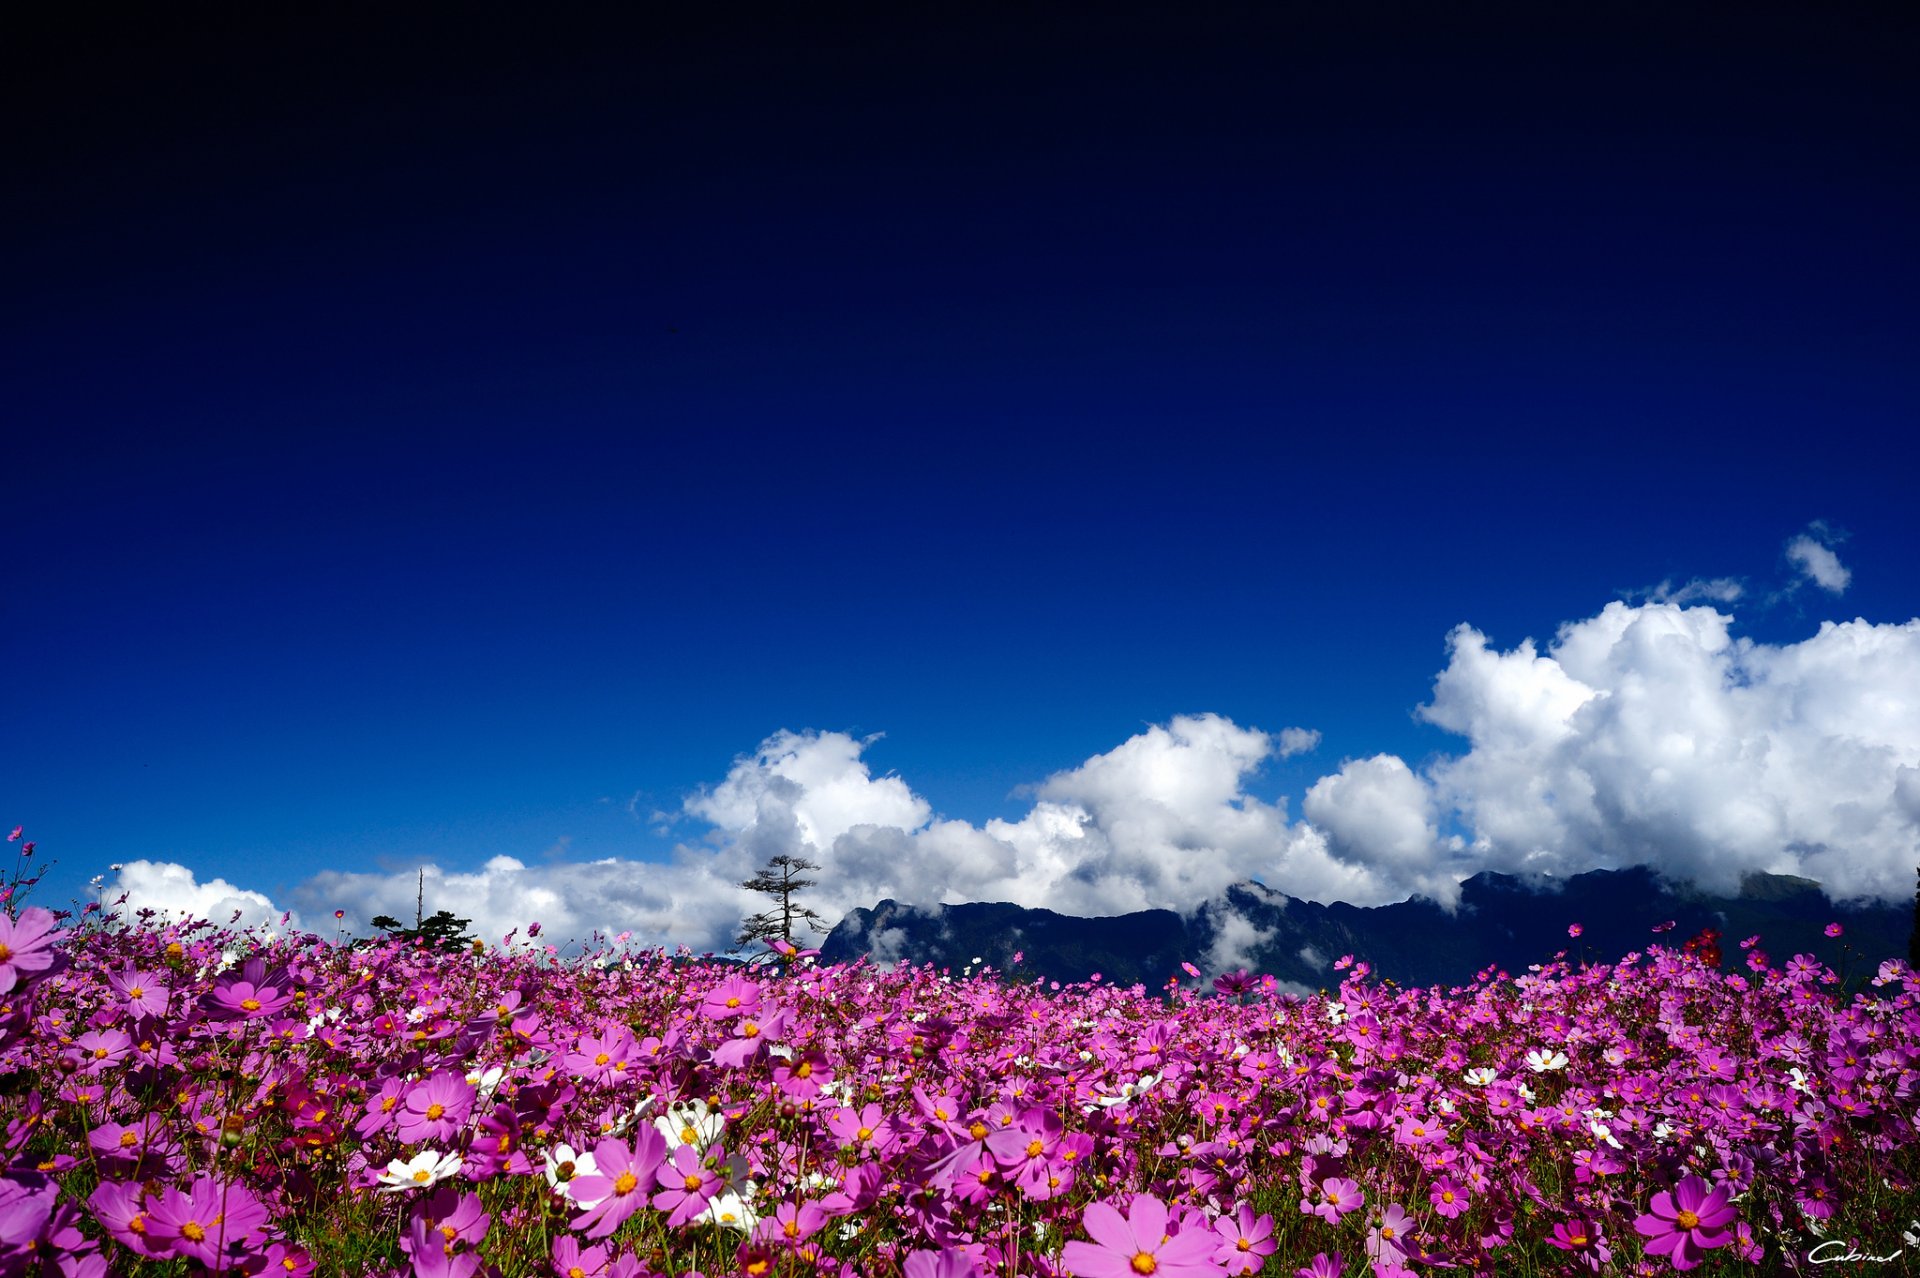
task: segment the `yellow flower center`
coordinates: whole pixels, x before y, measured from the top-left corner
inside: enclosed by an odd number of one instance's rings
[[[1152,1275],[1157,1269],[1157,1262],[1152,1255],[1143,1251],[1135,1254],[1131,1260],[1131,1267],[1134,1272],[1143,1275]]]
[[[873,1129],[863,1126],[857,1130],[856,1136],[858,1140],[863,1141],[871,1140],[873,1133]]]
[[[698,1133],[694,1125],[688,1124],[681,1129],[680,1136],[681,1143],[690,1145],[695,1143],[698,1139]]]
[[[701,1177],[696,1174],[689,1174],[684,1178],[683,1185],[688,1192],[693,1192],[699,1190],[703,1182]]]
[[[182,1225],[180,1230],[181,1236],[195,1242],[205,1241],[206,1229],[196,1221],[189,1221]]]
[[[605,1066],[611,1059],[609,1054],[604,1051],[596,1054],[594,1062],[597,1066]]]
[[[412,1178],[416,1183],[423,1184],[429,1183],[431,1179],[431,1171],[424,1169],[414,1171]]]
[[[1029,1144],[1026,1151],[1029,1158],[1039,1157],[1044,1152],[1044,1145],[1042,1141],[1038,1139],[1033,1139]]]
[[[726,1001],[726,1006],[731,1009],[738,1008],[741,1004],[741,1000],[736,996],[731,996]]]
[[[123,1133],[120,1138],[119,1143],[122,1148],[130,1148],[138,1144],[138,1136],[136,1132],[130,1130]]]
[[[429,1105],[426,1111],[425,1116],[430,1120],[439,1120],[443,1115],[445,1111],[443,1104],[436,1102]]]
[[[813,1067],[809,1061],[802,1061],[793,1070],[794,1076],[804,1079],[810,1077]]]
[[[624,1196],[630,1193],[637,1187],[638,1181],[636,1176],[630,1171],[621,1173],[614,1183],[614,1193],[619,1196]]]
[[[1698,1215],[1692,1211],[1682,1210],[1677,1213],[1676,1220],[1682,1229],[1691,1230],[1700,1224]]]
[[[259,1000],[250,997],[243,1000],[241,1005],[243,1009],[250,1012],[260,1010],[262,1005]]]
[[[1588,1243],[1588,1237],[1584,1234],[1575,1234],[1570,1236],[1569,1241],[1570,1245],[1577,1247],[1585,1247]]]
[[[138,1000],[144,996],[144,988],[139,986],[133,986],[128,991],[128,998],[132,1000]]]
[[[976,1140],[982,1140],[988,1133],[988,1128],[981,1122],[976,1120],[969,1126],[969,1133],[972,1138]]]

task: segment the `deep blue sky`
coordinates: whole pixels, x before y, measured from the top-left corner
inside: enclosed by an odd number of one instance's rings
[[[1317,18],[1257,6],[1065,16],[956,8],[945,18],[769,16],[727,6],[673,29],[483,10],[397,29],[383,12],[179,12],[7,32],[8,173],[0,192],[0,349],[7,525],[0,595],[0,811],[61,859],[58,899],[113,861],[165,857],[272,892],[324,865],[470,864],[495,853],[648,856],[671,844],[626,811],[669,807],[781,727],[887,733],[869,754],[948,814],[975,820],[1025,809],[1009,792],[1187,710],[1325,733],[1319,754],[1269,769],[1269,791],[1288,794],[1350,755],[1446,750],[1449,738],[1412,720],[1459,621],[1508,646],[1664,578],[1739,575],[1761,592],[1787,580],[1781,544],[1816,518],[1845,531],[1850,593],[1741,610],[1744,633],[1797,639],[1825,616],[1901,621],[1920,612],[1912,438],[1920,413],[1920,35],[1912,16],[1862,7],[1330,6]]]

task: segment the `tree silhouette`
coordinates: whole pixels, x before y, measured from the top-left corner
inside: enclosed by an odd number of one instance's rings
[[[407,929],[394,916],[378,915],[371,920],[371,926],[387,931],[393,938],[415,944],[450,950],[468,948],[476,942],[464,933],[471,919],[455,917],[450,911],[443,909],[430,916],[424,916],[424,873],[422,869],[417,886],[415,925]]]
[[[803,857],[780,853],[772,857],[764,867],[740,886],[769,896],[775,903],[768,909],[746,919],[733,947],[736,951],[755,941],[780,939],[792,943],[795,924],[822,931],[828,920],[794,900],[795,893],[815,885],[816,880],[801,877],[807,871],[820,869],[819,865]]]
[[[1920,867],[1916,867],[1916,892],[1914,910],[1914,923],[1909,942],[1909,964],[1914,969],[1920,972]]]

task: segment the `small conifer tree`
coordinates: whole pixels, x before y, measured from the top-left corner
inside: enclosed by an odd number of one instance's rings
[[[736,951],[756,941],[782,940],[792,944],[795,925],[820,930],[827,926],[827,920],[795,900],[795,894],[816,884],[816,880],[802,877],[807,871],[820,869],[819,865],[801,856],[781,854],[772,857],[754,877],[741,883],[742,887],[769,896],[775,902],[770,908],[746,919],[733,947]]]

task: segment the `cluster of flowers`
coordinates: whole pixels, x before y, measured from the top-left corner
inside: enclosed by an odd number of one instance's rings
[[[1914,1183],[1920,1051],[1920,980],[1894,961],[1853,998],[1811,956],[1730,976],[1679,950],[1654,946],[1612,964],[1485,973],[1460,988],[1400,989],[1346,959],[1336,990],[1300,996],[1243,973],[1157,991],[866,966],[817,967],[790,949],[770,967],[609,946],[566,961],[513,937],[480,953],[95,917],[70,930],[33,908],[0,923],[0,1101],[7,1166],[0,1178],[0,1274],[203,1273],[638,1278],[658,1274],[1097,1278],[1510,1272],[1520,1257],[1533,1272],[1775,1264],[1792,1241],[1861,1231]]]

